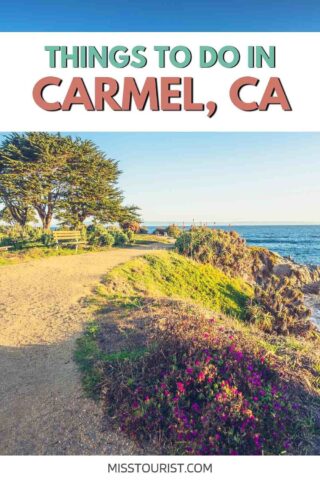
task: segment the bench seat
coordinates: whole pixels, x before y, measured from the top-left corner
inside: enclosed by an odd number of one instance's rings
[[[56,244],[56,248],[59,248],[59,244],[64,245],[75,245],[77,251],[79,245],[88,243],[85,241],[81,240],[81,232],[79,231],[73,231],[71,230],[61,231],[58,230],[53,232],[53,237]]]

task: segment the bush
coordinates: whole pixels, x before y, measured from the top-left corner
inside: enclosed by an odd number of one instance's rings
[[[89,245],[98,246],[100,247],[105,246],[110,246],[114,245],[115,241],[114,236],[103,226],[99,224],[94,224],[96,225],[90,225],[87,229],[87,238]]]
[[[113,236],[114,240],[114,246],[123,246],[130,241],[127,234],[120,229],[115,227],[109,227],[107,230],[107,232]]]
[[[133,361],[107,361],[105,365],[106,377],[104,387],[109,413],[120,425],[122,430],[141,442],[161,439],[162,453],[172,454],[212,455],[247,454],[280,454],[290,449],[293,436],[295,409],[288,397],[286,386],[280,379],[272,364],[266,359],[263,351],[253,351],[222,327],[215,326],[215,320],[190,316],[177,323],[177,319],[162,319],[160,326],[155,330],[147,353]]]
[[[176,242],[176,247],[179,253],[192,258],[202,263],[209,263],[228,274],[236,276],[251,277],[252,273],[252,268],[250,250],[246,245],[245,241],[234,231],[228,232],[221,230],[212,230],[206,227],[193,227],[190,231],[184,232],[180,235]]]
[[[87,227],[87,237],[89,245],[100,246],[122,246],[129,242],[129,236],[120,229],[115,227],[109,227],[107,228],[100,224],[94,224]]]
[[[246,320],[256,325],[262,330],[268,333],[287,334],[305,334],[313,328],[310,319],[310,311],[304,304],[304,297],[296,276],[286,276],[280,278],[272,274],[274,267],[279,261],[279,257],[266,249],[247,247],[245,241],[235,232],[226,232],[222,230],[211,230],[207,228],[198,227],[182,233],[176,242],[176,247],[179,253],[193,258],[198,262],[211,264],[232,276],[240,276],[254,284],[254,299],[248,300]]]
[[[133,231],[129,230],[130,231],[126,232],[126,234],[128,238],[128,240],[130,243],[133,242],[134,238],[134,234]]]
[[[149,233],[147,228],[143,226],[140,226],[139,232],[137,233],[143,234],[147,234]]]
[[[165,228],[157,227],[154,231],[153,233],[154,235],[165,236],[167,233]]]
[[[141,227],[140,223],[136,221],[132,220],[133,221],[126,221],[121,223],[120,225],[123,231],[127,233],[130,232],[134,233],[138,233],[140,231]]]
[[[43,245],[47,247],[51,247],[55,245],[54,236],[53,238],[53,233],[48,230],[48,231],[43,232],[42,236],[41,237],[41,241]]]
[[[16,249],[20,249],[36,245],[42,242],[43,233],[43,229],[38,227],[34,227],[28,226],[22,227],[19,225],[15,225],[6,228],[6,232],[2,234],[1,243],[3,245],[8,245],[12,246]]]
[[[169,237],[176,238],[178,238],[180,236],[181,232],[180,228],[176,225],[174,224],[172,224],[167,227],[166,231]]]
[[[292,285],[292,280],[287,277],[281,279],[275,276],[272,276],[266,280],[262,286],[256,285],[255,290],[254,300],[249,302],[248,314],[247,318],[249,322],[258,324],[263,330],[280,334],[305,334],[313,328],[310,320],[311,310],[304,305],[304,296],[300,289]]]

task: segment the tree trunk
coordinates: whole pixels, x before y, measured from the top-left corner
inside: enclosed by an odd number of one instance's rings
[[[43,229],[48,230],[50,229],[51,224],[52,220],[52,216],[51,214],[47,214],[44,219],[43,222]]]
[[[47,230],[50,228],[52,220],[53,214],[52,210],[50,207],[47,212],[45,208],[46,207],[39,206],[35,206],[37,212],[40,218],[43,228],[43,229]]]

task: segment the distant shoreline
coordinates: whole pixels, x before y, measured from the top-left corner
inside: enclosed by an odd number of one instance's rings
[[[289,222],[248,222],[221,222],[214,223],[204,222],[196,222],[188,221],[190,222],[176,221],[145,221],[141,223],[147,227],[155,226],[164,227],[173,224],[180,226],[192,226],[190,225],[202,226],[200,225],[211,227],[231,227],[254,226],[252,227],[265,226],[275,227],[290,226],[304,227],[311,226],[320,226],[320,222],[318,223],[311,223],[295,222],[297,223]]]

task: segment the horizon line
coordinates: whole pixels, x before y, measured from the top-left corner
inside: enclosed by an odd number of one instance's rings
[[[183,225],[194,225],[199,226],[203,225],[214,226],[239,226],[246,225],[257,226],[261,225],[276,226],[291,226],[306,226],[310,225],[320,226],[320,221],[316,222],[296,221],[267,221],[263,222],[259,221],[247,221],[223,222],[193,221],[169,220],[142,220],[141,223],[146,225],[149,224],[149,226],[155,226],[158,224],[163,224],[168,225],[172,224]]]

